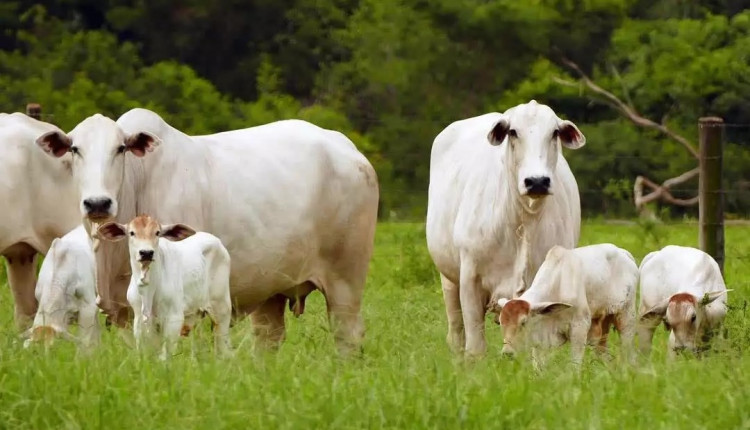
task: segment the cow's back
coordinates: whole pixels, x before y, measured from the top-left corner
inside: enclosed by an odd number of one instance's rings
[[[202,136],[188,136],[157,120],[155,114],[142,110],[124,115],[118,121],[126,131],[135,131],[141,121],[161,135],[163,142],[153,154],[143,158],[148,181],[139,200],[139,211],[155,214],[163,223],[182,222],[217,236],[232,256],[232,300],[251,307],[272,295],[310,280],[324,282],[332,265],[348,266],[354,271],[366,271],[372,249],[379,197],[377,179],[373,168],[351,141],[341,134],[298,120],[287,120],[250,128]]]
[[[588,301],[593,312],[610,313],[615,310],[625,309],[634,306],[638,279],[638,267],[635,260],[629,252],[612,244],[598,244],[576,248],[573,252],[577,255],[581,272],[585,274],[584,284]]]

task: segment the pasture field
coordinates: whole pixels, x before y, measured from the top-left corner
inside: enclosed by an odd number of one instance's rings
[[[537,373],[527,361],[511,361],[500,357],[501,331],[487,316],[489,349],[486,359],[466,362],[451,355],[446,344],[446,320],[438,278],[426,250],[423,224],[379,224],[377,241],[364,303],[364,315],[367,331],[364,357],[345,361],[335,356],[321,294],[310,295],[305,314],[298,319],[287,313],[287,340],[277,354],[252,354],[249,320],[237,324],[231,332],[237,355],[229,359],[214,359],[207,321],[199,327],[195,336],[182,341],[179,355],[166,364],[139,356],[112,333],[105,331],[100,350],[89,356],[79,356],[72,345],[58,342],[46,354],[43,348],[22,349],[12,319],[12,305],[7,285],[0,292],[0,428],[42,429],[231,429],[370,428],[433,429],[437,428],[620,429],[729,429],[750,427],[750,371],[748,321],[745,306],[750,290],[750,227],[728,226],[726,232],[726,278],[729,289],[730,312],[726,321],[726,339],[717,341],[715,351],[703,358],[665,363],[665,331],[658,329],[652,356],[633,368],[598,358],[588,349],[580,377],[570,370],[567,347],[554,352],[545,368]],[[583,223],[581,245],[610,241],[631,251],[639,261],[646,253],[670,243],[697,246],[697,224],[664,226],[612,225],[591,221]],[[610,336],[614,357],[618,357],[618,336]]]

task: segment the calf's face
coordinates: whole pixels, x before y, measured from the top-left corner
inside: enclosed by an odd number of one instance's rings
[[[126,225],[111,222],[101,225],[98,230],[100,237],[110,241],[118,241],[128,237],[131,262],[138,263],[142,268],[146,268],[157,258],[158,243],[159,237],[172,241],[180,241],[195,234],[195,230],[183,224],[160,225],[158,221],[148,215],[140,215],[132,220]]]
[[[494,311],[500,315],[495,320],[503,327],[503,344],[502,353],[507,356],[513,356],[525,347],[530,330],[537,330],[542,328],[537,323],[539,318],[551,316],[559,312],[571,308],[570,304],[559,302],[546,302],[530,303],[526,300],[518,299],[506,300],[508,299],[499,299],[495,305]]]
[[[670,331],[669,348],[673,351],[687,350],[695,353],[698,348],[698,336],[702,325],[706,317],[705,306],[714,301],[730,289],[724,291],[706,293],[702,298],[688,293],[676,293],[644,313],[639,319],[643,322],[650,320],[663,320]]]
[[[553,183],[554,174],[557,163],[561,145],[571,149],[577,149],[585,145],[585,137],[573,122],[560,119],[549,106],[538,104],[534,99],[527,103],[507,110],[489,132],[487,138],[494,147],[503,144],[508,145],[509,167],[513,172],[520,195],[536,199],[552,194],[557,185]]]

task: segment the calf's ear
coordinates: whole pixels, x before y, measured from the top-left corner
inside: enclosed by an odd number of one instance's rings
[[[669,298],[661,302],[663,303],[658,304],[642,314],[639,318],[639,321],[645,321],[653,319],[660,319],[664,318],[669,302]]]
[[[102,238],[106,240],[115,242],[121,240],[127,236],[127,230],[126,226],[113,222],[110,222],[103,224],[97,229],[98,235]]]
[[[549,315],[571,308],[572,306],[571,304],[560,302],[541,302],[533,304],[530,310],[532,314],[543,315]]]
[[[197,232],[192,228],[183,224],[173,224],[169,225],[163,226],[161,231],[160,236],[168,240],[173,241],[180,241],[194,235]]]
[[[723,294],[733,290],[729,289],[723,291],[716,291],[704,294],[703,298],[699,297],[696,297],[696,301],[700,303],[701,307],[711,303],[717,299]]]
[[[36,139],[36,144],[45,152],[57,158],[61,157],[65,154],[70,151],[72,143],[71,139],[66,135],[58,131],[51,131],[42,135]]]

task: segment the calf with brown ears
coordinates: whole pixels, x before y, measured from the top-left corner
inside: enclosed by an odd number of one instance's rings
[[[125,225],[111,222],[101,225],[98,230],[100,237],[106,240],[117,241],[128,237],[132,275],[127,294],[127,299],[134,312],[134,333],[137,348],[142,348],[144,335],[151,335],[157,326],[161,328],[161,360],[174,353],[176,345],[185,326],[190,327],[206,312],[214,322],[215,347],[219,353],[230,353],[229,330],[231,315],[231,306],[229,285],[230,269],[230,255],[218,237],[204,232],[197,232],[183,224],[162,225],[150,216],[140,215]]]
[[[704,252],[695,248],[669,245],[658,251],[648,254],[643,260],[640,267],[640,284],[641,294],[638,333],[641,353],[650,354],[654,331],[662,321],[670,334],[668,344],[668,358],[674,358],[676,352],[684,350],[695,352],[707,347],[714,333],[720,326],[727,312],[726,297],[727,290],[717,262]]]

